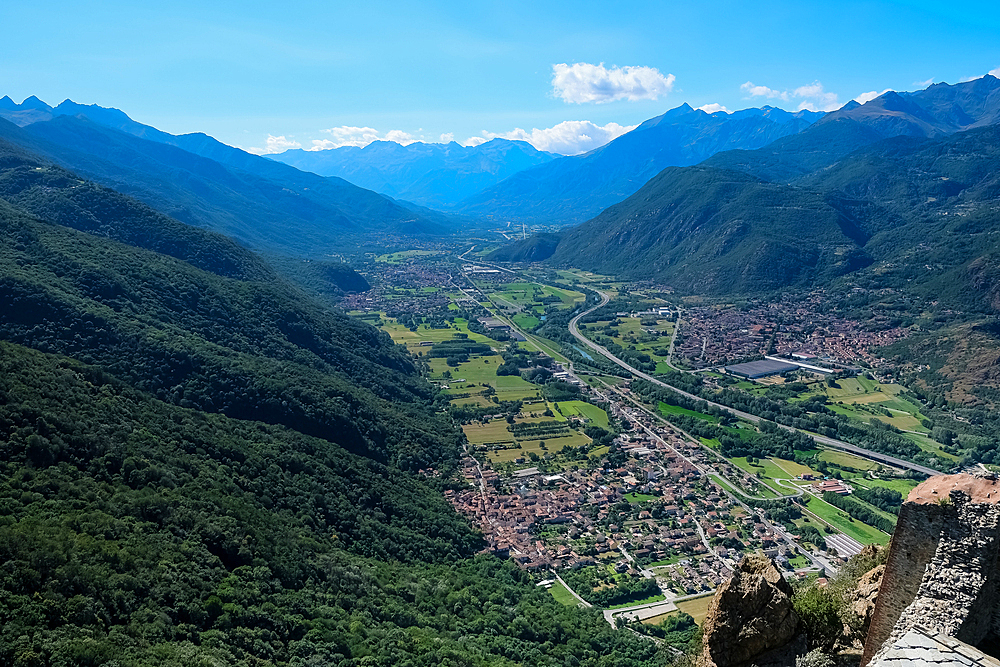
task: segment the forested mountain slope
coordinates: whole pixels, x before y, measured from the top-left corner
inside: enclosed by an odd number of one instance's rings
[[[99,370],[59,357],[0,342],[0,567],[0,662],[7,665],[285,665],[328,664],[396,667],[439,664],[636,666],[666,664],[652,643],[612,629],[599,614],[563,607],[511,563],[485,557],[468,559],[478,539],[436,491],[414,477],[348,453],[332,443],[287,429],[174,407],[131,389]]]
[[[772,184],[738,172],[693,168],[667,168],[627,201],[611,207],[593,220],[563,233],[550,259],[554,263],[593,267],[605,273],[634,277],[654,277],[686,292],[738,294],[769,290],[791,285],[801,285],[846,273],[871,262],[862,250],[866,237],[848,208],[815,192]]]
[[[502,247],[491,258],[514,261],[549,261],[637,279],[653,278],[687,293],[741,295],[790,287],[821,286],[846,273],[871,288],[897,286],[945,299],[953,306],[979,312],[1000,312],[1000,242],[996,235],[996,220],[1000,210],[1000,125],[988,125],[950,134],[944,131],[955,125],[939,122],[934,137],[901,136],[875,140],[876,130],[857,121],[837,117],[838,111],[799,134],[757,152],[766,171],[777,169],[796,173],[792,183],[772,182],[745,171],[718,168],[730,154],[720,154],[696,167],[666,169],[630,198],[580,226]],[[945,93],[979,115],[952,113],[975,125],[991,120],[1000,80],[990,78],[957,86],[936,86],[908,99],[936,90],[937,98]],[[882,118],[877,111],[893,100],[888,93],[865,118]],[[866,145],[839,156],[862,137]],[[919,116],[909,101],[907,118]],[[909,125],[929,132],[926,121]],[[887,127],[900,127],[898,114]]]
[[[239,280],[204,271],[175,258],[38,220],[0,201],[0,282],[0,332],[6,339],[78,357],[101,366],[139,388],[176,403],[240,417],[287,424],[310,434],[333,438],[347,448],[384,459],[409,460],[415,466],[456,451],[458,436],[444,419],[424,414],[433,397],[431,387],[417,375],[408,357],[376,329],[319,305],[263,267],[249,280]],[[1,196],[54,219],[87,217],[65,214],[64,202],[72,202],[98,219],[91,226],[132,235],[134,230],[118,218],[123,197],[74,178],[59,169],[49,177],[45,168],[21,165],[0,170]],[[160,218],[134,200],[131,205],[154,221]]]
[[[446,482],[405,471],[431,467],[446,472],[455,464],[463,436],[434,405],[435,391],[415,371],[407,354],[376,329],[321,306],[287,283],[248,251],[210,232],[193,229],[16,148],[0,146],[0,631],[0,664],[49,667],[68,665],[405,665],[655,665],[667,663],[654,644],[610,627],[599,614],[563,607],[509,563],[473,555],[482,540],[440,495]]]

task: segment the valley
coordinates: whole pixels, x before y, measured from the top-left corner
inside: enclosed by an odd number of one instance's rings
[[[758,631],[772,599],[798,633],[800,666],[857,665],[880,586],[872,578],[890,546],[932,558],[935,536],[911,550],[916,512],[930,533],[969,518],[967,498],[940,485],[993,488],[1000,466],[1000,70],[953,84],[924,82],[914,92],[872,91],[844,104],[817,83],[781,90],[745,82],[740,94],[786,104],[730,110],[718,102],[653,104],[675,80],[653,68],[554,63],[548,104],[644,103],[631,119],[566,120],[546,129],[484,130],[462,142],[448,131],[379,131],[341,109],[317,134],[273,135],[245,150],[175,122],[170,133],[95,104],[0,98],[0,662],[31,667],[319,666],[666,667],[746,667],[718,637],[721,626]],[[744,584],[757,587],[764,605],[736,622],[718,620]],[[609,77],[589,95],[627,85],[612,100],[574,98],[594,73]]]
[[[352,314],[376,325],[406,347],[441,391],[442,405],[461,424],[467,440],[462,474],[468,485],[445,496],[484,532],[488,550],[536,574],[562,603],[603,607],[610,623],[620,617],[660,623],[681,608],[675,603],[709,593],[730,576],[740,554],[761,549],[797,577],[833,572],[866,544],[887,544],[895,519],[891,510],[929,469],[915,460],[950,469],[957,459],[931,438],[921,402],[893,380],[893,367],[878,351],[905,335],[878,320],[861,323],[822,311],[823,296],[815,294],[730,306],[691,303],[664,289],[571,269],[556,272],[538,267],[508,268],[474,259],[468,245],[453,244],[451,252],[410,252],[388,273],[376,262],[361,270],[375,287],[362,298],[351,298]],[[831,433],[883,423],[913,446],[904,459],[822,435],[797,435],[773,424],[770,403],[804,407],[803,416],[820,411],[849,425]],[[726,367],[772,352],[807,365],[792,372],[753,380],[733,376]],[[745,413],[732,394],[768,400],[768,410]],[[696,344],[710,330],[718,345]],[[831,371],[810,372],[817,363]]]

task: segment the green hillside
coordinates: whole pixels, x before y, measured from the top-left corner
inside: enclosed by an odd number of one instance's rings
[[[325,664],[390,666],[456,664],[481,665],[665,665],[651,643],[611,629],[600,614],[562,607],[510,563],[487,557],[467,558],[479,540],[436,491],[419,479],[349,453],[334,444],[287,429],[172,406],[131,389],[98,369],[7,343],[0,343],[0,508],[0,663],[7,665],[256,665]]]
[[[656,277],[684,291],[706,293],[754,292],[826,279],[854,270],[868,261],[860,247],[866,239],[850,215],[816,192],[772,184],[741,173],[700,168],[667,168],[627,201],[612,207],[584,225],[565,231],[550,258],[552,263],[580,266],[598,272],[633,278]],[[493,254],[499,259],[518,255],[520,244]]]
[[[496,250],[490,257],[499,261],[542,261],[637,279],[652,277],[688,294],[745,295],[792,287],[830,286],[845,275],[855,284],[874,289],[893,287],[980,314],[1000,312],[1000,247],[995,235],[1000,189],[1000,126],[988,126],[937,138],[895,137],[868,145],[788,184],[770,182],[745,173],[702,166],[666,169],[633,196],[590,221],[552,236],[527,239]],[[772,149],[792,161],[803,154],[779,152],[776,142]],[[792,138],[797,142],[815,132],[812,128]],[[832,126],[824,120],[815,125]]]

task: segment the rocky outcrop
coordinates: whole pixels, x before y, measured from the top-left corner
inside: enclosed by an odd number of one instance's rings
[[[846,609],[851,619],[851,626],[845,629],[845,636],[850,642],[860,648],[863,644],[869,630],[885,568],[884,564],[876,567],[862,575],[858,581],[855,589],[847,593]]]
[[[703,626],[704,649],[698,661],[699,667],[747,667],[751,665],[795,665],[795,655],[804,645],[804,639],[800,635],[800,621],[792,606],[792,590],[770,558],[754,554],[746,556],[738,566],[732,578],[721,586],[713,599]]]

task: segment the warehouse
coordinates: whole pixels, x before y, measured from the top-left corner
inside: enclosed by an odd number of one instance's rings
[[[781,361],[765,359],[765,360],[743,363],[725,367],[725,371],[730,374],[749,379],[757,379],[774,375],[783,374],[790,371],[798,370],[798,366],[794,364]]]

